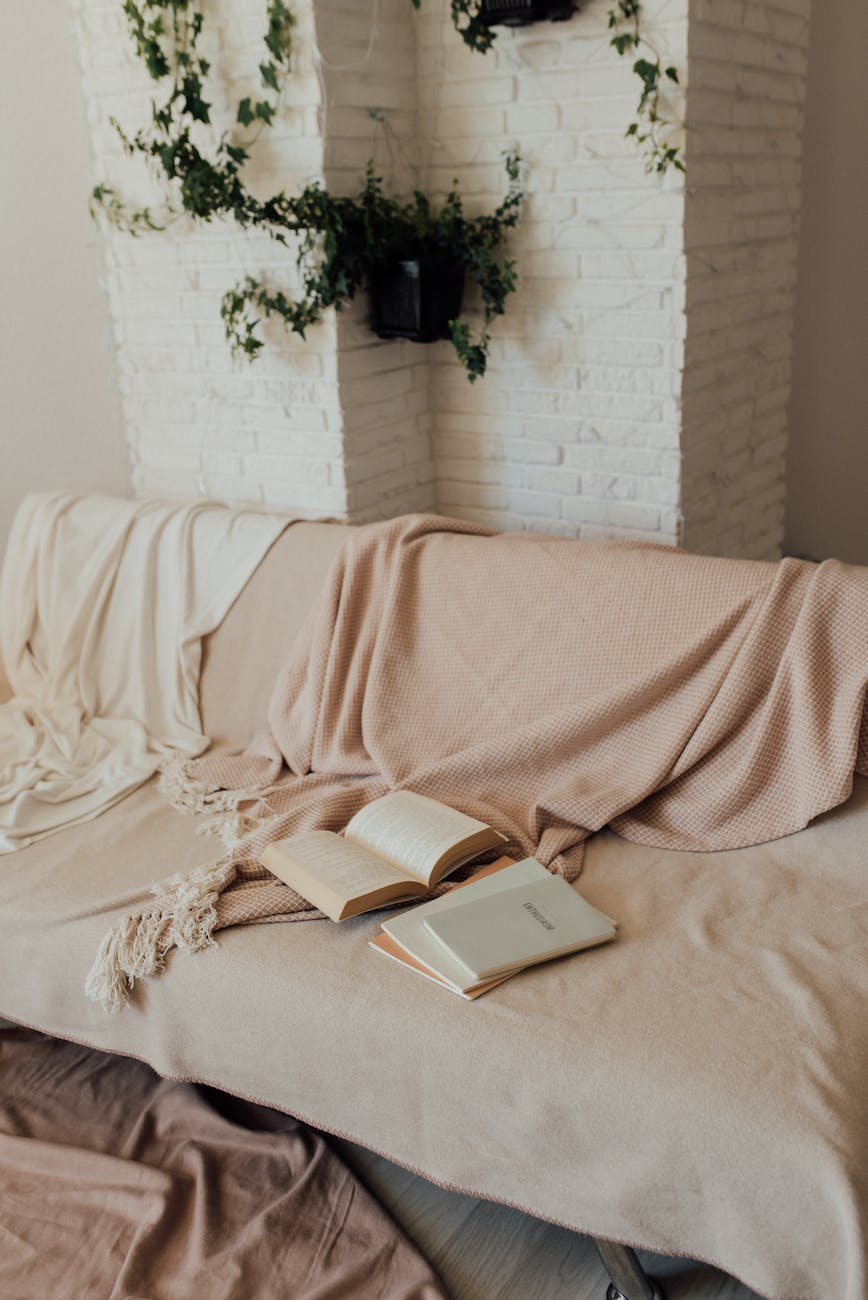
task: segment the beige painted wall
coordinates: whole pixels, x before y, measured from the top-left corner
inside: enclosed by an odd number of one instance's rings
[[[868,564],[868,231],[868,81],[863,68],[868,44],[868,9],[862,0],[814,0],[809,63],[798,299],[788,465],[787,549],[791,552]]]
[[[0,554],[17,503],[28,490],[56,488],[127,493],[129,478],[107,301],[99,282],[104,270],[99,237],[85,208],[92,167],[77,52],[67,0],[5,0],[0,55],[0,283]]]

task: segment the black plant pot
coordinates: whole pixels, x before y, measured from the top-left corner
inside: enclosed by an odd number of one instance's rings
[[[449,322],[460,315],[464,283],[464,268],[435,258],[419,258],[399,262],[375,273],[372,286],[374,316],[373,328],[380,338],[406,338],[420,343],[450,338]]]
[[[561,21],[569,19],[578,7],[573,0],[483,0],[479,15],[482,21],[488,25],[522,26],[544,20]]]

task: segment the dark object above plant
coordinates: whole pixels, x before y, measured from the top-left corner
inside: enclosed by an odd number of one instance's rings
[[[578,7],[574,0],[481,0],[480,17],[487,25],[523,26],[543,20],[564,21],[570,18]]]
[[[302,337],[329,306],[341,310],[368,279],[401,261],[432,257],[463,270],[480,291],[483,322],[480,337],[473,339],[468,323],[455,317],[449,323],[450,338],[472,382],[486,372],[490,326],[516,285],[515,264],[499,255],[505,233],[517,223],[523,198],[517,154],[507,155],[508,194],[492,214],[466,217],[456,183],[438,210],[419,190],[408,203],[387,196],[371,163],[359,195],[334,197],[317,181],[294,196],[281,192],[259,201],[245,186],[241,172],[258,133],[273,122],[283,83],[289,73],[293,17],[283,0],[268,0],[265,61],[259,65],[264,97],[238,101],[235,132],[222,134],[209,152],[202,144],[202,128],[211,122],[211,108],[203,86],[210,66],[197,50],[204,20],[195,0],[126,0],[123,6],[138,54],[154,81],[168,83],[165,101],[152,104],[151,123],[132,137],[113,122],[128,154],[144,156],[167,187],[167,202],[157,211],[149,207],[129,208],[110,185],[97,185],[92,193],[91,212],[102,212],[112,224],[135,235],[147,230],[161,230],[184,213],[201,221],[230,216],[242,226],[263,229],[279,243],[296,236],[303,286],[295,299],[251,276],[225,295],[221,311],[232,349],[253,358],[263,345],[257,331],[262,316],[276,316]],[[253,127],[252,136],[238,134]]]
[[[450,0],[450,11],[453,25],[465,43],[472,49],[482,53],[488,52],[494,42],[496,34],[491,28],[499,25],[520,26],[547,19],[565,19],[571,16],[579,4],[573,0]],[[421,0],[410,0],[416,10],[421,9]]]

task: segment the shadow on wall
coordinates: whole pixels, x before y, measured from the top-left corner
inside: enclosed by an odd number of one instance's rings
[[[845,0],[824,0],[813,7],[806,113],[802,221],[788,463],[787,552],[809,552],[811,559],[836,556],[850,563],[868,564],[868,286],[868,258],[865,254],[865,214],[868,209],[868,148],[866,142],[868,95],[862,53],[868,44],[868,7]]]

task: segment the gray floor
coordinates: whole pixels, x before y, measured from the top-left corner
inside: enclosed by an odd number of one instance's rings
[[[604,1300],[608,1281],[589,1238],[542,1222],[514,1210],[441,1189],[352,1144],[340,1142],[336,1146],[433,1264],[454,1300]],[[641,1253],[645,1268],[664,1285],[667,1300],[757,1300],[754,1292],[716,1269],[689,1261]]]

